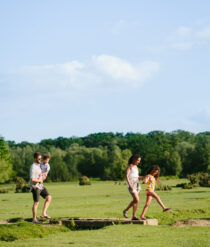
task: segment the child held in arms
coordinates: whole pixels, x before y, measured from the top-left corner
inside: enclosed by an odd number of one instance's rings
[[[50,165],[49,163],[50,159],[50,155],[48,154],[44,154],[43,156],[43,160],[40,165],[40,168],[42,172],[39,176],[41,178],[42,178],[43,181],[46,179],[48,174],[50,170]],[[39,183],[38,183],[34,186],[37,187]]]

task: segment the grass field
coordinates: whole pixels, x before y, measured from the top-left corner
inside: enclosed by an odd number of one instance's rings
[[[159,218],[159,226],[123,225],[110,226],[99,230],[82,230],[72,231],[56,226],[46,227],[25,222],[21,222],[17,225],[0,226],[0,237],[7,235],[14,241],[0,241],[0,246],[102,246],[179,246],[200,247],[210,246],[209,233],[209,227],[196,227],[192,226],[180,227],[175,227],[171,225],[177,221],[189,219],[203,219],[210,218],[210,188],[197,187],[190,190],[185,190],[173,187],[172,191],[157,191],[165,205],[173,208],[168,213],[162,213],[160,206],[153,200],[146,216],[149,218]],[[53,198],[48,214],[53,218],[66,217],[102,217],[111,217],[122,218],[122,211],[127,205],[131,199],[124,182],[118,183],[110,182],[93,182],[91,186],[80,186],[76,183],[51,183],[46,185]],[[31,218],[32,197],[31,193],[24,193],[18,194],[11,192],[7,194],[0,194],[0,220],[5,220],[13,218]],[[139,216],[145,202],[144,184],[142,189],[138,211]],[[173,186],[179,183],[185,182],[185,180],[163,180],[163,183]],[[40,215],[44,200],[41,199],[38,211],[38,215]],[[13,185],[1,185],[0,187],[8,187]],[[132,215],[130,210],[129,216]]]

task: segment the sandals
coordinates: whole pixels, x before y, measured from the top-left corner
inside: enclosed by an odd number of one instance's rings
[[[140,220],[146,220],[148,219],[144,217],[140,217]]]
[[[47,215],[43,216],[40,216],[40,218],[52,219],[51,218],[51,217]]]
[[[134,217],[130,220],[139,220],[139,218],[135,217]]]
[[[172,208],[166,208],[162,211],[165,212],[171,209]]]
[[[126,218],[128,218],[128,212],[124,210],[123,212],[123,216]]]

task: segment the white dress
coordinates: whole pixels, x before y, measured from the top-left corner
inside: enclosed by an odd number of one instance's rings
[[[128,184],[128,188],[130,193],[134,193],[138,192],[138,194],[141,190],[141,188],[139,180],[139,172],[137,166],[132,166],[130,170],[129,176],[129,180],[133,188],[134,189],[131,191]]]

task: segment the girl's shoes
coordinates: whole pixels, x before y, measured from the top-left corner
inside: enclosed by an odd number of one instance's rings
[[[132,220],[139,220],[139,218],[135,217],[133,217]]]
[[[51,217],[47,215],[43,216],[40,216],[40,218],[52,219],[51,218]]]
[[[144,217],[140,217],[140,220],[146,220],[148,219]]]
[[[165,212],[171,209],[172,208],[166,208],[162,211]]]
[[[123,214],[123,216],[126,218],[128,218],[127,210],[126,212],[124,209]]]

